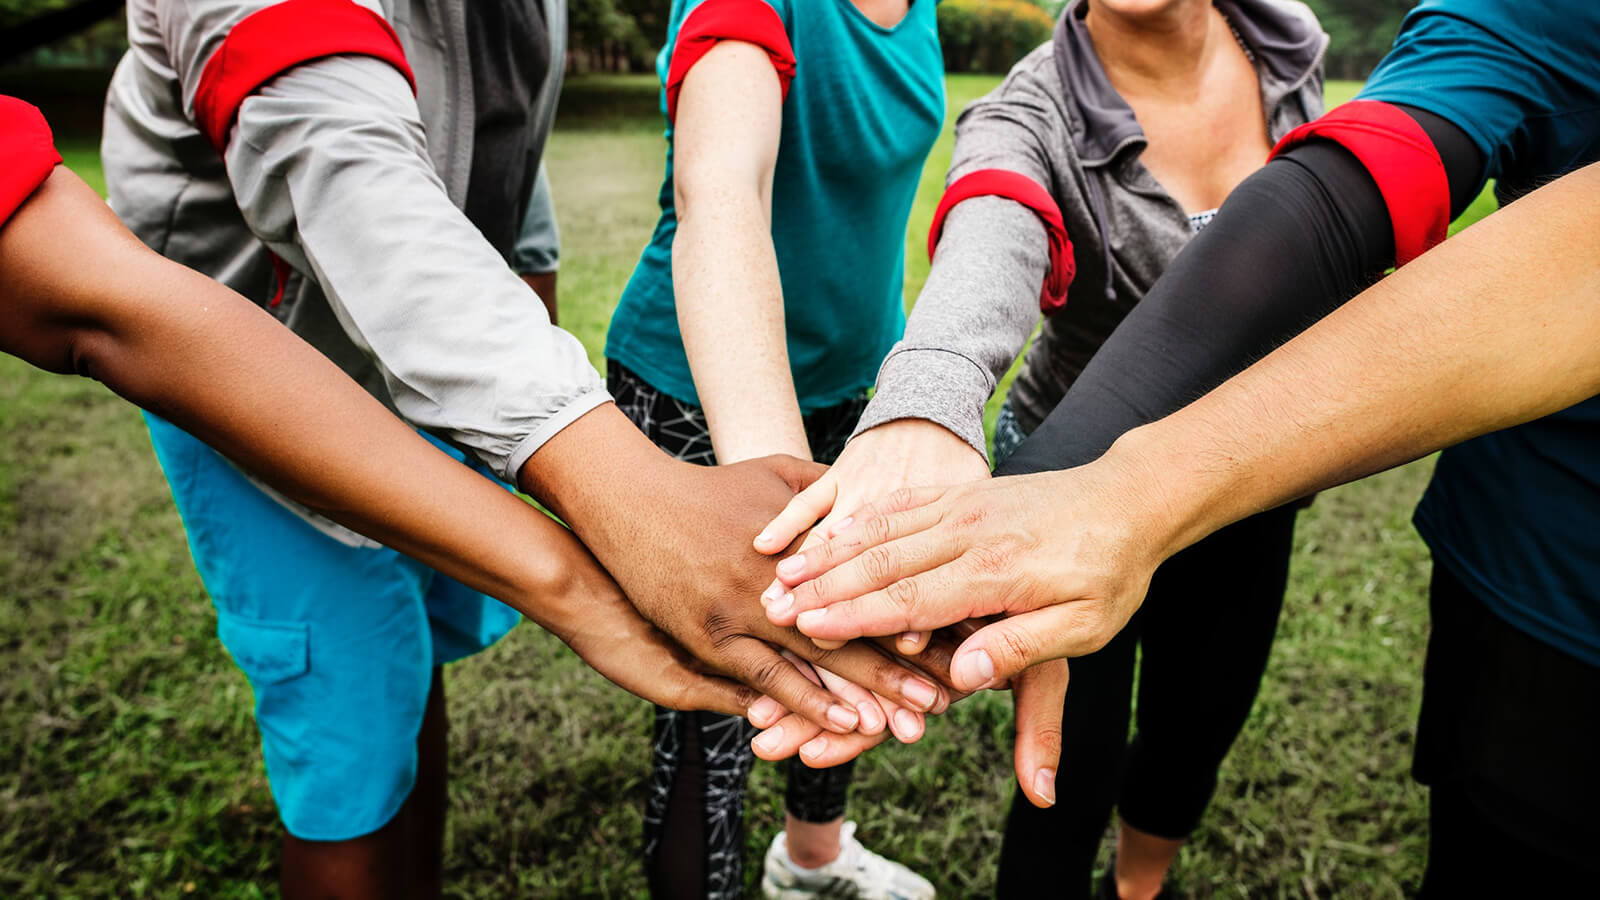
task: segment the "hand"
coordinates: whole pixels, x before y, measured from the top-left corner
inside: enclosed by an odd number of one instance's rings
[[[834,466],[790,501],[781,514],[764,528],[753,544],[758,551],[769,554],[781,552],[810,527],[801,553],[821,542],[848,521],[848,513],[900,489],[983,480],[989,478],[989,468],[983,456],[947,428],[925,419],[900,419],[872,428],[851,440]],[[768,618],[774,625],[793,626],[798,612],[783,583],[775,580],[762,595]],[[896,648],[907,655],[919,653],[929,638],[926,632],[901,634]],[[821,641],[820,646],[837,647],[839,642]]]
[[[784,648],[856,684],[921,712],[946,707],[949,696],[934,680],[868,645],[856,644],[834,651],[820,650],[799,632],[770,625],[753,599],[773,577],[771,561],[748,549],[749,536],[822,471],[820,466],[785,457],[771,457],[727,466],[701,467],[673,460],[654,447],[610,404],[596,408],[562,430],[535,453],[521,472],[524,489],[549,504],[573,529],[618,582],[640,613],[715,671],[740,680],[821,727],[841,734],[856,729],[860,712],[808,680],[774,648]]]
[[[1069,471],[1003,477],[964,486],[903,491],[858,512],[832,539],[778,565],[779,578],[793,590],[799,630],[813,637],[836,640],[934,629],[976,617],[1003,615],[1007,617],[981,628],[958,648],[952,667],[953,685],[964,692],[986,688],[1044,661],[1083,655],[1099,649],[1119,631],[1141,604],[1154,569],[1175,549],[1167,538],[1159,485],[1152,473],[1113,453],[1090,465]]]
[[[1067,660],[1054,660],[1026,670],[1012,682],[1015,713],[1016,742],[1014,748],[1014,772],[1028,800],[1041,808],[1055,804],[1055,777],[1060,755],[1062,731],[1062,714],[1069,674]],[[768,727],[754,738],[751,746],[757,756],[771,761],[798,754],[804,764],[815,769],[837,766],[882,743],[889,735],[860,732],[846,735],[830,735],[792,714],[775,721],[757,721],[755,713],[761,703],[752,709],[752,724]],[[958,701],[968,695],[958,693],[953,700]],[[938,647],[937,638],[930,648]]]
[[[595,670],[619,687],[658,705],[681,710],[706,710],[742,716],[758,696],[756,691],[737,682],[705,673],[703,666],[638,614],[613,580],[575,538],[568,538],[573,547],[568,557],[572,562],[557,581],[543,586],[539,592],[543,627],[555,634]]]

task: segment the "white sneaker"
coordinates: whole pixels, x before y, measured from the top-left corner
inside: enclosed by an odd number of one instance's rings
[[[820,868],[806,869],[798,866],[789,858],[785,833],[781,831],[776,835],[765,858],[762,892],[766,900],[808,900],[812,898],[837,898],[841,900],[933,900],[936,894],[932,884],[902,864],[885,858],[863,847],[854,837],[856,822],[846,822],[841,835],[841,853],[835,860]]]

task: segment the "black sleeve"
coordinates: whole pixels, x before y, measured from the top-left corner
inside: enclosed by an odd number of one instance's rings
[[[1102,346],[1052,413],[996,472],[1014,474],[1069,468],[1098,459],[1122,433],[1160,418],[1188,404],[1316,322],[1375,281],[1395,261],[1390,216],[1376,184],[1356,157],[1332,142],[1313,140],[1280,156],[1236,187],[1207,229],[1196,236]],[[1452,192],[1452,218],[1474,199],[1465,195],[1481,172],[1481,155],[1466,133],[1444,119],[1405,107],[1429,134],[1440,154]]]

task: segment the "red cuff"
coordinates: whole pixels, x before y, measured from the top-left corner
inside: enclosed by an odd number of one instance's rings
[[[964,200],[978,196],[1000,196],[1021,204],[1035,213],[1046,228],[1049,244],[1050,264],[1041,290],[1040,309],[1046,315],[1054,314],[1065,306],[1068,290],[1076,274],[1073,246],[1067,234],[1062,215],[1054,199],[1045,188],[1026,176],[1010,171],[998,169],[987,169],[973,172],[959,179],[947,189],[934,215],[928,241],[928,252],[931,261],[937,246],[946,216],[953,207]]]
[[[404,75],[415,91],[415,80],[397,36],[387,21],[377,14],[348,0],[286,0],[256,11],[237,23],[205,65],[195,97],[197,124],[219,151],[225,148],[229,131],[244,100],[276,76],[303,63],[334,55],[367,55],[390,63]]]
[[[762,0],[706,0],[690,14],[680,27],[673,50],[665,88],[668,120],[675,121],[677,98],[684,79],[695,64],[719,42],[729,40],[754,44],[767,52],[779,79],[784,97],[796,72],[796,60],[784,23],[776,11]]]
[[[1288,133],[1271,152],[1274,157],[1314,137],[1333,141],[1356,156],[1376,182],[1391,218],[1398,267],[1408,262],[1445,239],[1450,216],[1450,196],[1448,179],[1436,149],[1421,125],[1403,111],[1385,102],[1356,100],[1344,104],[1320,118],[1300,126]]]
[[[32,105],[12,97],[0,96],[0,225],[4,224],[47,178],[61,159],[54,146],[52,133],[41,112]]]

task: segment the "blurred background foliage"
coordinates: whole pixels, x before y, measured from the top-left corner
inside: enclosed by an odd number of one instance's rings
[[[0,66],[22,71],[68,68],[108,70],[126,47],[126,30],[118,0],[0,0]],[[1051,24],[1065,5],[1064,0],[943,0],[938,18],[949,71],[1003,73],[1014,61],[1049,37]],[[569,67],[576,72],[648,72],[665,33],[672,0],[568,0],[570,20]],[[1386,50],[1403,17],[1417,0],[1307,0],[1332,38],[1328,59],[1328,77],[1358,79],[1365,76]]]

